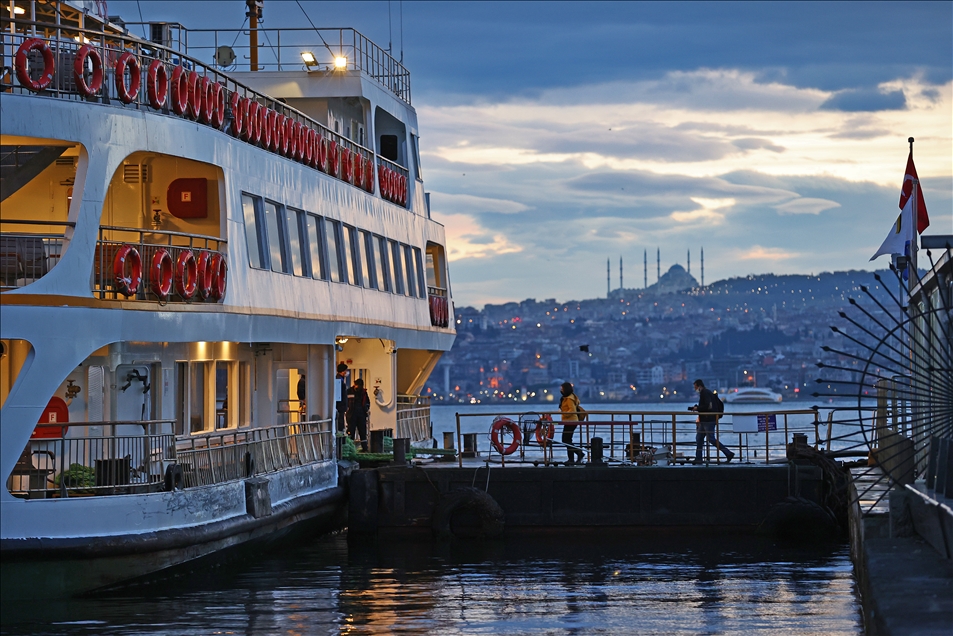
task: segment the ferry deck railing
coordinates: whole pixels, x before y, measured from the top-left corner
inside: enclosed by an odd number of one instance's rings
[[[395,438],[407,438],[414,442],[419,442],[430,438],[431,406],[431,400],[430,396],[412,395],[397,395],[397,417]]]
[[[198,258],[198,251],[207,251],[220,254],[227,259],[227,241],[216,237],[168,231],[110,226],[100,226],[94,262],[92,289],[94,296],[103,299],[125,299],[116,289],[116,282],[113,272],[113,261],[117,252],[125,245],[130,245],[136,248],[140,256],[142,264],[142,280],[133,299],[144,300],[158,300],[151,288],[150,278],[153,274],[152,260],[159,248],[167,250],[174,264],[182,252],[192,250]],[[168,302],[186,302],[173,293],[169,298]],[[197,295],[189,302],[199,302]]]
[[[75,223],[43,220],[9,219],[0,219],[0,289],[5,290],[23,287],[47,274],[59,261],[63,253],[66,242],[66,231],[74,227]]]
[[[476,450],[474,443],[481,434],[467,433],[473,438],[465,439],[463,429],[473,430],[477,420],[486,424],[484,438],[489,442],[494,418],[503,417],[513,420],[521,430],[521,440],[517,454],[502,456],[492,443],[488,443],[489,457],[498,456],[503,463],[560,463],[556,455],[566,455],[566,445],[560,440],[564,424],[576,425],[571,445],[585,454],[588,462],[594,437],[602,439],[605,460],[610,463],[625,464],[681,464],[694,459],[696,444],[696,414],[683,411],[610,411],[588,410],[586,422],[560,422],[560,412],[516,413],[456,413],[457,449]],[[767,410],[759,412],[726,412],[718,419],[731,416],[774,415],[777,428],[755,433],[735,433],[723,423],[716,424],[716,437],[734,453],[736,462],[768,464],[786,461],[789,444],[796,442],[794,435],[804,435],[815,449],[820,449],[826,441],[821,432],[822,422],[817,409]],[[721,464],[725,459],[706,442],[703,461]],[[537,437],[536,428],[543,426],[544,434]],[[508,438],[501,444],[507,447],[513,438]],[[460,453],[458,461],[462,467],[464,453]],[[547,423],[543,416],[549,416],[553,420]],[[830,426],[824,435],[830,436]],[[552,427],[552,432],[546,431],[547,426]]]
[[[182,468],[184,488],[210,485],[227,481],[269,473],[288,468],[333,460],[335,456],[332,421],[328,419],[275,426],[234,430],[195,435],[177,441],[177,461]]]
[[[225,74],[228,69],[207,64],[185,52],[154,42],[100,29],[85,28],[79,24],[46,22],[2,15],[3,11],[0,15],[0,91],[33,94],[25,87],[20,85],[13,71],[15,53],[25,40],[35,37],[48,39],[54,58],[54,73],[51,83],[40,94],[55,98],[104,104],[155,112],[148,99],[147,80],[148,69],[153,60],[161,60],[170,78],[174,66],[180,65],[214,84],[221,84],[226,92],[226,120],[221,127],[226,130],[233,117],[229,98],[235,93],[292,120],[306,129],[312,130],[344,155],[360,155],[376,166],[381,162],[373,150],[335,131],[283,102],[256,91]],[[386,71],[389,64],[377,59],[379,48],[353,29],[339,29],[354,32],[350,46],[359,54],[349,58],[349,63],[365,65],[360,68],[389,88],[392,84],[400,96],[405,95],[408,102],[410,97],[409,74],[400,65],[391,72]],[[77,90],[73,69],[77,52],[87,43],[101,55],[103,63],[102,89],[89,98]],[[123,105],[116,85],[115,68],[120,55],[127,52],[134,56],[140,65],[140,89],[130,103]],[[31,69],[44,67],[39,50],[28,54]],[[158,112],[167,115],[173,114],[170,91],[165,104]],[[346,181],[344,169],[340,167],[336,172],[328,168],[328,175]],[[409,170],[394,163],[395,170],[406,176]],[[202,56],[212,50],[196,45]],[[301,47],[294,44],[299,60]],[[352,185],[363,189],[363,184],[356,181]],[[31,70],[31,76],[39,74]]]

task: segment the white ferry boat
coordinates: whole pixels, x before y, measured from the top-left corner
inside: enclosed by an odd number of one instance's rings
[[[742,387],[731,389],[722,396],[723,402],[740,404],[747,403],[779,403],[783,400],[781,395],[768,389],[753,387]]]
[[[0,541],[4,599],[43,597],[99,588],[294,528],[328,528],[342,508],[335,439],[336,366],[346,362],[352,382],[361,377],[371,394],[370,428],[429,444],[429,400],[419,392],[454,335],[443,226],[432,220],[419,164],[418,131],[408,71],[392,57],[353,28],[258,30],[261,2],[251,2],[246,31],[189,31],[176,23],[123,24],[95,12],[106,3],[11,0],[0,9],[2,215],[0,219],[0,472]]]

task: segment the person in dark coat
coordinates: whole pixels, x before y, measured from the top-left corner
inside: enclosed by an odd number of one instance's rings
[[[347,423],[347,433],[354,441],[356,433],[360,435],[362,450],[368,452],[368,442],[367,423],[370,405],[369,396],[364,387],[363,379],[358,378],[348,392],[348,407],[346,415]]]
[[[726,462],[730,462],[735,454],[718,440],[715,434],[717,419],[716,410],[714,406],[714,397],[712,391],[706,388],[702,380],[698,379],[694,381],[694,388],[699,394],[699,403],[690,409],[699,413],[696,429],[696,452],[693,464],[701,464],[703,448],[706,438],[719,450],[726,455]]]
[[[335,405],[336,415],[336,427],[338,432],[344,432],[345,428],[346,414],[348,406],[348,394],[349,390],[348,383],[348,365],[342,362],[337,365],[337,373],[335,377],[335,393],[336,401]]]

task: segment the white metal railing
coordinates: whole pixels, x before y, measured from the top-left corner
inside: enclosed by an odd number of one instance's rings
[[[0,289],[9,289],[22,287],[40,278],[50,271],[60,260],[66,242],[65,231],[75,225],[70,222],[42,221],[4,219],[0,221]],[[54,228],[63,228],[58,233]]]
[[[431,400],[430,396],[408,395],[397,395],[397,411],[396,438],[406,438],[414,442],[424,441],[431,437],[430,428]]]

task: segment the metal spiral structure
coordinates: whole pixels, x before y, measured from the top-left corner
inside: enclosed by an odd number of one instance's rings
[[[843,346],[822,348],[838,357],[837,364],[817,363],[823,375],[816,382],[827,389],[813,394],[817,397],[844,397],[852,392],[856,397],[856,407],[842,412],[840,417],[832,419],[827,455],[833,457],[855,457],[868,450],[868,459],[854,463],[854,479],[868,485],[853,498],[872,492],[878,493],[873,505],[879,504],[892,486],[909,484],[924,476],[930,485],[930,467],[936,464],[937,439],[953,437],[953,293],[953,261],[947,248],[937,262],[927,250],[930,268],[907,292],[901,272],[891,265],[891,286],[878,273],[876,291],[861,285],[862,296],[849,299],[850,307],[838,313],[842,323],[830,327],[844,342]]]

